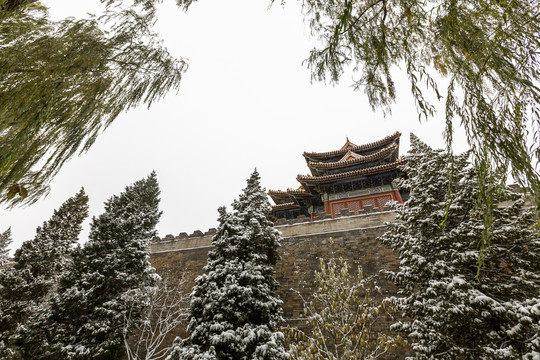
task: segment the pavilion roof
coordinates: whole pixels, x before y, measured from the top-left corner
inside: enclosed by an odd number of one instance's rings
[[[317,176],[321,175],[318,170],[322,171],[336,169],[344,168],[364,163],[372,162],[389,156],[390,161],[396,161],[398,157],[399,145],[395,143],[374,153],[365,156],[354,153],[350,149],[340,160],[333,162],[323,162],[319,161],[317,162],[309,161],[308,166],[312,171],[312,175]]]
[[[398,143],[401,133],[397,132],[392,135],[386,137],[380,140],[370,143],[361,145],[357,145],[349,141],[348,137],[345,145],[343,145],[341,149],[327,152],[323,152],[319,153],[315,152],[304,152],[303,155],[308,163],[312,161],[316,162],[330,159],[347,154],[349,151],[355,153],[367,151],[372,150],[383,147],[393,142]]]
[[[278,190],[269,190],[267,194],[271,197],[275,204],[279,204],[288,203],[294,200],[292,198],[288,193],[289,192]]]
[[[314,195],[304,190],[303,186],[298,187],[300,188],[294,189],[289,188],[287,191],[277,190],[269,190],[268,194],[273,200],[276,205],[293,204],[299,207],[302,206],[306,198],[312,197]]]
[[[312,195],[304,190],[303,186],[298,187],[300,188],[294,189],[289,188],[287,191],[288,194],[294,196],[294,195],[301,196],[312,196]]]
[[[285,203],[279,204],[272,206],[272,209],[275,210],[281,210],[290,209],[299,208],[301,207],[293,202],[288,202],[290,203]]]
[[[355,178],[382,173],[394,170],[399,165],[405,162],[405,158],[403,157],[396,161],[391,163],[368,168],[350,171],[336,174],[320,176],[300,175],[297,176],[297,180],[306,187],[304,184],[318,184],[335,182],[337,181]]]
[[[286,195],[288,194],[287,191],[277,190],[269,190],[268,193],[268,195]]]

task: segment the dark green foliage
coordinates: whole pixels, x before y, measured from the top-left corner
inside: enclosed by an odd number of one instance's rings
[[[83,189],[81,191],[63,203],[50,219],[37,229],[35,238],[25,242],[16,252],[13,267],[4,269],[0,274],[0,357],[7,357],[13,355],[16,360],[19,356],[25,359],[32,359],[27,351],[34,351],[35,345],[43,340],[41,325],[46,312],[46,306],[59,275],[65,268],[74,245],[82,228],[81,224],[88,215],[88,198]]]
[[[49,19],[45,7],[38,2],[26,1],[0,0],[0,155],[0,203],[32,203],[48,191],[48,183],[66,161],[79,151],[86,151],[101,132],[122,112],[143,103],[149,106],[172,89],[178,89],[182,74],[188,67],[182,59],[174,59],[161,44],[156,34],[151,31],[154,20],[154,9],[135,7],[116,7],[119,2],[112,0],[103,16],[80,20],[69,18],[56,23]]]
[[[137,325],[136,320],[146,301],[144,288],[154,286],[157,276],[149,262],[149,241],[155,234],[155,228],[161,214],[158,208],[160,194],[155,174],[153,173],[147,178],[139,181],[130,186],[119,196],[114,196],[105,203],[105,212],[92,221],[89,241],[73,253],[72,260],[61,279],[58,288],[58,296],[53,299],[49,323],[52,338],[49,358],[90,359],[120,359],[126,356],[123,341],[125,330],[129,336],[130,329],[123,329],[128,306],[133,326]]]
[[[280,244],[280,236],[267,218],[271,208],[264,190],[260,184],[259,174],[255,171],[248,181],[248,185],[233,206],[233,213],[227,213],[224,207],[219,209],[219,228],[212,240],[215,249],[209,252],[208,261],[204,274],[197,278],[191,296],[191,306],[188,329],[189,335],[184,341],[177,339],[169,360],[190,359],[246,360],[251,359],[287,359],[288,355],[283,346],[283,334],[277,331],[281,317],[281,301],[274,294],[278,284],[273,277],[275,264],[280,259],[277,249]]]

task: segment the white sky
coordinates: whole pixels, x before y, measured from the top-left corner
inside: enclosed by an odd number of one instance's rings
[[[278,2],[268,10],[269,0],[198,0],[186,14],[176,7],[173,0],[164,0],[156,27],[172,55],[189,59],[189,67],[178,94],[172,93],[149,109],[142,107],[121,115],[99,138],[88,152],[68,162],[52,182],[50,195],[31,206],[8,211],[0,209],[0,232],[11,225],[14,240],[13,249],[34,236],[36,227],[51,216],[53,211],[83,186],[90,198],[90,215],[80,239],[86,241],[91,217],[103,212],[103,202],[126,186],[156,170],[161,189],[162,218],[157,227],[159,236],[204,230],[217,225],[217,208],[221,205],[230,205],[245,186],[245,181],[256,166],[261,175],[263,184],[268,189],[285,189],[299,186],[295,176],[309,172],[301,153],[305,151],[328,151],[340,148],[348,137],[356,144],[372,142],[398,131],[402,132],[401,155],[409,149],[409,133],[413,132],[433,147],[443,147],[443,110],[438,117],[426,123],[419,122],[406,78],[400,71],[395,72],[398,102],[394,105],[392,114],[385,118],[381,112],[372,112],[363,92],[354,92],[351,87],[352,75],[344,76],[340,85],[334,87],[318,83],[311,84],[309,70],[301,65],[315,43],[309,36],[308,26],[304,24],[299,2],[289,1],[283,9]],[[53,17],[82,16],[99,8],[99,1],[46,0]],[[467,147],[463,134],[458,132],[455,136],[455,151],[464,151]]]

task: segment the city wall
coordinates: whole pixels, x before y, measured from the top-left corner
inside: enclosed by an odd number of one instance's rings
[[[350,214],[345,208],[335,220],[325,215],[316,217],[312,223],[306,218],[300,218],[287,222],[283,220],[276,223],[276,228],[284,235],[280,250],[281,260],[276,267],[276,278],[280,285],[277,293],[284,302],[284,317],[289,324],[301,326],[302,302],[296,291],[300,292],[303,296],[308,297],[312,289],[315,271],[320,269],[320,258],[328,259],[333,253],[335,257],[344,257],[355,270],[360,266],[367,275],[377,275],[381,269],[397,269],[398,262],[393,252],[376,240],[386,229],[385,222],[395,221],[395,213],[390,211],[379,212],[369,208],[359,215]],[[155,238],[151,245],[151,262],[160,274],[168,277],[179,278],[183,275],[186,280],[185,286],[187,292],[193,286],[195,277],[202,273],[207,260],[208,251],[212,249],[211,239],[215,232],[214,228],[206,232],[196,231],[190,235],[182,233],[178,236],[167,235],[163,238]],[[386,279],[378,278],[385,295],[394,294],[396,289]],[[381,320],[380,326],[385,326],[391,324],[391,318]],[[183,330],[177,335],[184,336]]]

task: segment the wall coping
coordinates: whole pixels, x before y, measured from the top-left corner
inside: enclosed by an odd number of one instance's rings
[[[298,219],[279,223],[275,222],[275,228],[280,231],[284,239],[290,238],[348,231],[385,226],[384,224],[389,221],[394,221],[395,217],[395,211],[386,209],[383,211],[373,211],[357,214],[352,213],[345,209],[335,219],[325,215],[316,217],[312,222],[307,217],[303,216]],[[197,230],[190,235],[184,232],[175,237],[169,234],[162,238],[154,237],[150,244],[151,254],[155,254],[181,250],[186,251],[200,248],[211,247],[211,241],[216,232],[216,228],[212,228],[205,232]]]

